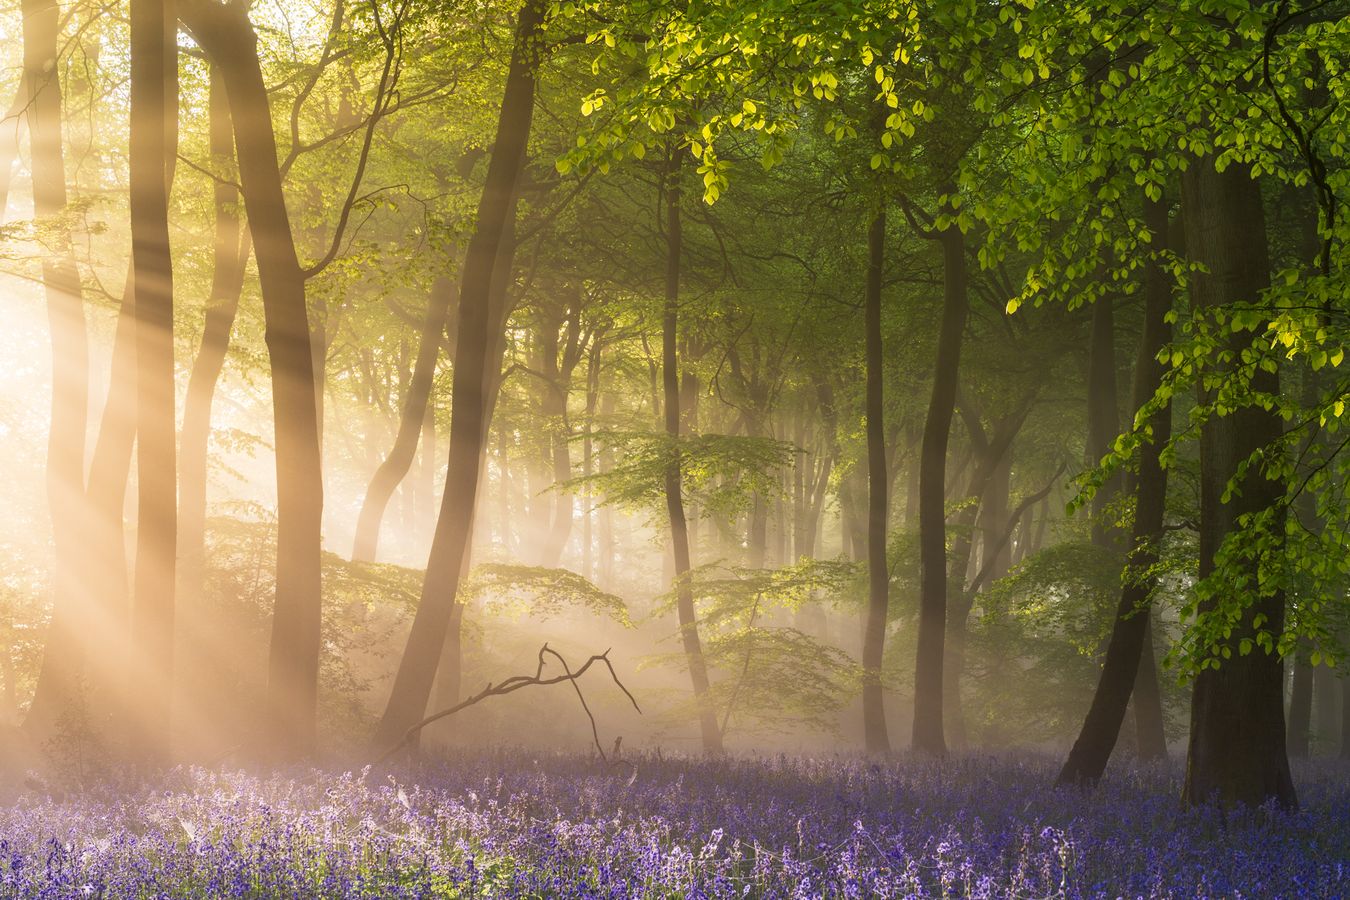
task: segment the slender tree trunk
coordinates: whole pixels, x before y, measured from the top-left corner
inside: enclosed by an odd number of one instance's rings
[[[27,119],[25,115],[29,100],[30,90],[25,74],[21,78],[13,100],[0,123],[0,225],[5,224],[9,195],[12,184],[13,174],[20,157],[20,142],[26,127]]]
[[[964,236],[955,224],[940,234],[944,263],[944,307],[936,356],[935,377],[922,440],[919,496],[920,539],[920,608],[915,684],[915,706],[912,743],[915,750],[938,756],[946,754],[942,707],[947,591],[944,496],[947,446],[956,397],[962,335],[968,312],[967,277]]]
[[[1166,759],[1167,747],[1158,668],[1155,649],[1156,618],[1151,613],[1143,642],[1132,694],[1138,757],[1144,760]]]
[[[388,703],[374,737],[377,746],[393,746],[424,714],[448,634],[459,635],[451,620],[460,614],[457,592],[471,535],[485,433],[485,372],[489,348],[498,338],[491,334],[493,281],[510,272],[516,191],[532,123],[539,45],[545,10],[543,0],[526,0],[519,14],[494,147],[478,211],[477,226],[466,253],[456,330],[448,474],[419,604]]]
[[[1256,636],[1254,617],[1260,616],[1263,628],[1278,636],[1284,623],[1284,596],[1277,591],[1248,603],[1229,640],[1233,655],[1218,668],[1201,670],[1194,683],[1184,800],[1193,806],[1216,798],[1222,805],[1260,804],[1272,799],[1287,808],[1298,805],[1286,751],[1283,699],[1283,664],[1278,655],[1257,648],[1245,656],[1236,651],[1239,640]],[[1201,309],[1210,310],[1256,300],[1271,278],[1260,187],[1243,165],[1231,164],[1220,174],[1212,156],[1195,160],[1182,176],[1184,214],[1188,255],[1208,268],[1192,280],[1192,302]],[[1265,510],[1277,500],[1282,488],[1253,466],[1240,481],[1240,494],[1224,499],[1230,481],[1252,453],[1280,439],[1282,424],[1277,414],[1250,405],[1225,415],[1212,415],[1200,426],[1201,506],[1199,577],[1212,575],[1219,546],[1237,529],[1239,516]],[[1252,390],[1277,394],[1280,382],[1276,373],[1258,372],[1252,379]],[[1238,354],[1254,336],[1247,330],[1230,335],[1230,349]]]
[[[133,0],[130,13],[131,45],[130,187],[133,273],[136,304],[138,517],[133,620],[141,749],[152,759],[161,760],[168,756],[173,650],[177,519],[176,436],[173,328],[173,287],[168,225],[168,144],[165,138],[167,72],[171,59],[176,69],[176,57],[168,54],[164,0]]]
[[[615,559],[614,519],[612,507],[607,504],[600,509],[598,544],[598,584],[605,590],[613,590]],[[616,401],[614,393],[607,391],[601,395],[599,412],[601,423],[608,423],[614,412]],[[598,455],[598,466],[601,474],[606,474],[613,469],[613,452],[607,441],[602,445]]]
[[[868,600],[863,643],[863,709],[865,746],[869,753],[884,753],[890,751],[881,674],[889,604],[889,572],[887,562],[887,491],[888,477],[884,435],[883,409],[882,283],[886,229],[884,212],[878,212],[869,227],[865,309],[866,406],[868,510],[867,525]]]
[[[1340,679],[1341,701],[1340,758],[1344,760],[1350,760],[1350,678],[1343,677]]]
[[[1292,685],[1288,715],[1288,754],[1292,759],[1307,759],[1310,753],[1313,688],[1313,669],[1309,662],[1300,655],[1294,662],[1292,676]]]
[[[589,484],[594,472],[594,453],[593,438],[596,411],[599,403],[602,358],[601,354],[602,342],[598,335],[593,339],[587,359],[587,385],[585,405],[585,417],[582,456],[582,476],[586,486],[583,496],[582,573],[585,578],[593,580],[597,577],[594,564],[594,546],[593,535],[595,514],[594,507],[594,494]]]
[[[435,484],[438,453],[437,446],[436,413],[434,398],[429,397],[422,423],[422,436],[419,447],[421,455],[418,475],[417,534],[420,541],[424,535],[429,536],[435,526]]]
[[[1118,396],[1115,357],[1113,297],[1109,293],[1097,300],[1092,309],[1088,382],[1088,438],[1087,445],[1088,465],[1095,467],[1111,449],[1119,432]],[[1091,505],[1091,532],[1093,545],[1120,553],[1122,534],[1106,520],[1123,487],[1121,473],[1117,473],[1094,494]]]
[[[372,562],[376,560],[379,533],[385,510],[394,491],[407,475],[416,455],[419,438],[426,420],[437,359],[454,293],[453,283],[447,278],[441,276],[433,285],[421,333],[419,347],[393,447],[372,478],[358,518],[352,558],[356,561]]]
[[[47,454],[46,486],[55,548],[52,617],[35,692],[24,727],[38,740],[48,739],[76,704],[85,653],[80,633],[104,623],[87,621],[81,570],[86,563],[80,514],[84,492],[84,454],[89,386],[88,337],[79,275],[71,258],[71,237],[64,218],[67,200],[62,132],[62,102],[58,71],[59,10],[55,0],[25,0],[22,4],[23,63],[32,163],[34,220],[44,246],[42,272],[52,344],[52,411]]]
[[[981,547],[980,568],[988,567],[987,583],[992,583],[1006,576],[1012,565],[1012,541],[999,541],[1008,524],[1011,474],[1013,455],[1010,449],[1001,459],[992,472],[990,482],[981,499],[977,524]]]
[[[242,233],[238,191],[229,179],[233,172],[233,134],[225,88],[218,71],[213,66],[210,81],[210,149],[214,170],[221,176],[214,183],[215,244],[213,273],[200,348],[190,373],[184,406],[179,460],[180,470],[178,536],[180,592],[193,608],[199,608],[203,600],[205,569],[205,523],[207,506],[210,424],[214,393],[224,365],[243,284],[248,241]]]
[[[1327,756],[1330,748],[1334,747],[1334,736],[1338,725],[1339,699],[1339,685],[1333,670],[1325,664],[1314,667],[1313,682],[1314,716],[1313,721],[1313,751],[1320,756]]]
[[[1061,783],[1094,784],[1101,778],[1116,743],[1132,691],[1138,692],[1137,673],[1151,654],[1149,602],[1157,580],[1146,573],[1156,562],[1164,519],[1167,477],[1159,458],[1171,435],[1171,406],[1157,412],[1147,423],[1151,436],[1141,447],[1137,474],[1128,475],[1125,490],[1134,496],[1135,512],[1128,561],[1129,573],[1121,592],[1101,674],[1087,717],[1057,780]],[[1169,278],[1160,263],[1151,262],[1146,269],[1144,292],[1144,324],[1135,366],[1133,406],[1138,409],[1152,398],[1162,383],[1165,368],[1155,357],[1171,339],[1171,327],[1165,318],[1172,307]],[[1167,236],[1167,207],[1161,202],[1145,201],[1146,222],[1160,245]],[[1160,713],[1157,724],[1139,728],[1140,755],[1165,754]],[[1136,709],[1153,709],[1156,701],[1136,695]],[[1156,676],[1151,683],[1156,698]]]
[[[281,754],[307,755],[315,747],[321,611],[320,547],[323,495],[315,381],[304,277],[297,258],[279,168],[268,97],[257,53],[257,38],[243,5],[222,6],[205,0],[183,0],[179,15],[224,80],[233,122],[241,185],[256,255],[263,300],[273,396],[278,508],[276,594],[269,651],[267,717],[269,738]]]
[[[1120,428],[1116,371],[1113,297],[1108,294],[1098,299],[1093,308],[1088,387],[1088,464],[1095,467],[1111,451]],[[1139,752],[1142,759],[1165,756],[1165,739],[1162,734],[1162,717],[1156,667],[1152,645],[1152,628],[1145,629],[1132,700]],[[1091,506],[1091,533],[1093,543],[1106,551],[1125,556],[1124,533],[1111,522],[1112,509],[1126,486],[1123,473],[1117,472],[1095,492]],[[1167,225],[1166,211],[1145,198],[1159,240],[1165,240]],[[1136,408],[1149,398],[1135,397]],[[1171,291],[1164,283],[1160,289]]]
[[[684,650],[697,706],[704,753],[722,753],[722,735],[717,723],[712,701],[709,678],[698,630],[697,615],[689,578],[692,568],[689,539],[682,492],[681,456],[678,442],[680,437],[680,383],[678,367],[678,324],[682,246],[681,183],[681,151],[671,147],[665,185],[667,254],[662,329],[662,374],[664,423],[667,437],[671,443],[665,475],[665,498],[671,529],[677,611]]]

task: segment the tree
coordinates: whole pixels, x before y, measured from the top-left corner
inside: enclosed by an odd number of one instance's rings
[[[1201,504],[1199,574],[1203,580],[1221,568],[1229,577],[1211,584],[1210,591],[1240,591],[1232,635],[1221,642],[1223,664],[1206,666],[1195,676],[1184,797],[1193,806],[1216,798],[1223,804],[1277,802],[1286,808],[1298,805],[1286,753],[1283,699],[1283,663],[1266,635],[1283,631],[1284,595],[1279,588],[1261,584],[1254,559],[1243,559],[1234,543],[1244,518],[1277,509],[1282,487],[1260,469],[1244,465],[1251,455],[1279,442],[1282,428],[1279,416],[1255,404],[1230,410],[1220,405],[1201,425]],[[1204,313],[1256,299],[1271,284],[1266,229],[1259,185],[1243,165],[1231,165],[1220,172],[1213,154],[1197,159],[1182,176],[1183,208],[1188,252],[1207,269],[1193,278],[1193,304]],[[1262,368],[1250,377],[1251,390],[1268,395],[1279,394],[1279,374]],[[1250,331],[1237,329],[1222,348],[1238,356],[1252,339]],[[1201,600],[1200,611],[1213,610],[1220,598],[1212,594]],[[1233,569],[1249,572],[1246,586],[1232,578]]]
[[[167,757],[171,698],[177,518],[177,484],[173,320],[173,280],[168,227],[168,143],[165,139],[167,71],[177,66],[176,45],[170,43],[163,0],[134,0],[131,9],[131,60],[130,187],[133,283],[136,306],[138,519],[133,624],[138,672],[140,735],[150,759]]]
[[[419,605],[391,694],[375,735],[376,746],[391,747],[424,716],[451,619],[457,608],[456,595],[470,538],[484,444],[485,374],[489,345],[496,342],[490,331],[493,282],[509,271],[517,188],[532,124],[535,87],[545,9],[541,0],[524,0],[517,19],[495,142],[479,206],[476,228],[467,248],[461,284],[456,338],[448,476]]]
[[[421,331],[417,355],[393,446],[370,482],[358,519],[352,557],[355,561],[375,561],[380,524],[389,501],[395,489],[410,470],[417,448],[418,440],[427,416],[436,364],[455,292],[453,284],[447,277],[440,277],[433,285]]]
[[[667,149],[668,161],[663,189],[665,213],[666,252],[665,289],[662,311],[662,351],[661,362],[665,435],[670,443],[665,470],[664,491],[674,557],[674,586],[681,637],[696,702],[704,753],[722,753],[722,735],[712,703],[709,678],[698,629],[697,615],[689,579],[692,568],[688,529],[683,498],[680,440],[680,384],[678,364],[678,334],[682,243],[681,174],[682,149],[676,145]]]
[[[24,84],[27,89],[27,118],[32,154],[34,216],[47,250],[43,257],[42,272],[52,343],[52,414],[48,445],[46,483],[56,553],[53,574],[53,615],[37,688],[24,727],[37,738],[49,737],[76,700],[84,660],[84,585],[80,579],[83,536],[79,501],[85,488],[83,465],[88,396],[88,340],[80,280],[71,255],[73,248],[66,216],[67,193],[62,134],[62,101],[58,62],[59,8],[55,0],[28,0],[23,4]]]
[[[1084,724],[1059,776],[1060,783],[1095,784],[1103,774],[1119,734],[1131,692],[1138,694],[1138,668],[1144,664],[1144,646],[1151,642],[1149,605],[1158,581],[1152,571],[1158,560],[1163,532],[1167,479],[1161,456],[1171,437],[1171,405],[1153,402],[1163,383],[1164,366],[1157,358],[1172,336],[1167,318],[1172,306],[1170,285],[1161,258],[1155,257],[1144,273],[1144,324],[1136,360],[1133,405],[1141,412],[1135,432],[1138,448],[1137,470],[1128,473],[1123,490],[1134,501],[1134,513],[1127,569],[1099,682]],[[1145,200],[1145,217],[1160,251],[1164,249],[1168,229],[1167,208],[1162,201]],[[1145,746],[1145,729],[1140,727],[1141,756]]]
[[[241,188],[254,244],[263,298],[273,395],[278,507],[278,544],[276,594],[269,661],[267,728],[270,740],[284,753],[305,754],[314,749],[320,640],[320,535],[323,499],[314,369],[303,272],[298,261],[284,194],[267,92],[256,50],[257,39],[245,6],[188,0],[179,4],[179,17],[218,70],[225,85],[233,121]]]
[[[890,750],[882,690],[881,669],[888,612],[890,570],[887,559],[888,478],[883,416],[883,357],[881,315],[881,301],[886,223],[884,211],[873,217],[868,234],[868,259],[865,301],[867,465],[868,479],[867,557],[868,565],[868,598],[863,651],[863,705],[865,745],[869,752],[884,753]]]

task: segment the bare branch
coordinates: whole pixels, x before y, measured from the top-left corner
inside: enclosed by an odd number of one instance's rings
[[[607,668],[612,679],[640,714],[641,709],[633,695],[620,680],[608,656],[609,651],[589,657],[574,673],[560,654],[545,643],[538,652],[538,663],[534,675],[515,675],[495,684],[490,683],[478,693],[445,710],[432,714],[409,728],[395,745],[391,747],[377,760],[377,765],[385,762],[409,744],[418,733],[431,724],[495,696],[502,696],[530,686],[546,686],[568,682],[572,684],[591,723],[595,745],[602,759],[608,760],[599,738],[595,720],[576,682],[594,665],[599,662]],[[548,677],[543,676],[547,655],[557,659],[564,671],[563,675]]]

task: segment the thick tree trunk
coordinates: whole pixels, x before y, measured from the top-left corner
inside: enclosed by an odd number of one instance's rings
[[[243,5],[220,6],[207,0],[189,0],[180,4],[180,16],[224,80],[233,120],[241,185],[256,257],[263,300],[273,396],[278,506],[276,593],[268,661],[268,735],[278,752],[305,756],[315,746],[321,611],[320,555],[323,496],[316,393],[304,277],[297,258],[279,168],[268,97],[257,53],[257,38]]]
[[[891,750],[886,721],[881,671],[889,605],[889,571],[887,563],[887,493],[888,477],[883,418],[882,284],[886,227],[884,212],[878,212],[869,227],[865,307],[866,417],[868,492],[867,538],[868,601],[863,643],[863,712],[865,745],[868,753],[884,753]]]
[[[672,148],[665,189],[667,254],[662,329],[662,373],[664,422],[666,434],[671,443],[665,475],[665,499],[671,530],[677,611],[683,645],[698,713],[704,753],[720,754],[723,748],[722,737],[713,706],[708,673],[700,639],[692,589],[688,579],[692,569],[688,530],[682,492],[681,456],[678,444],[680,436],[680,382],[678,368],[678,324],[682,246],[681,183],[681,151]]]
[[[955,224],[940,234],[944,263],[944,305],[936,357],[934,382],[922,438],[919,498],[920,540],[920,607],[915,683],[915,706],[912,742],[915,750],[938,756],[946,755],[943,721],[944,636],[947,612],[947,583],[944,500],[947,447],[957,392],[962,335],[968,312],[967,277],[964,236]]]
[[[213,165],[220,177],[215,181],[213,190],[215,225],[214,265],[201,343],[190,374],[184,406],[179,459],[180,471],[178,536],[180,593],[192,608],[200,608],[203,599],[205,570],[205,524],[207,504],[210,424],[214,393],[222,371],[241,294],[248,246],[247,238],[242,235],[238,192],[229,177],[234,169],[233,134],[224,82],[213,66],[210,83],[210,148]]]
[[[168,182],[169,145],[165,138],[167,70],[177,64],[166,39],[166,10],[163,0],[133,0],[130,15],[131,42],[130,189],[133,279],[136,302],[138,522],[134,593],[133,626],[139,742],[146,757],[160,761],[168,756],[172,689],[177,517],[176,436],[173,323],[173,287],[168,225]]]
[[[424,429],[436,364],[454,294],[454,286],[448,278],[440,277],[433,285],[420,337],[419,347],[394,443],[388,455],[376,471],[368,487],[358,519],[352,556],[354,561],[372,562],[376,559],[380,529],[385,510],[394,491],[407,475],[416,455],[419,438]]]
[[[1154,709],[1157,702],[1157,677],[1151,681],[1154,697],[1139,696],[1137,675],[1146,658],[1152,663],[1149,602],[1157,580],[1145,574],[1157,561],[1164,518],[1167,478],[1159,457],[1171,434],[1171,409],[1168,405],[1148,421],[1151,437],[1141,446],[1137,474],[1128,475],[1125,490],[1134,496],[1135,511],[1128,563],[1130,572],[1121,592],[1101,674],[1086,720],[1058,778],[1060,783],[1094,784],[1101,778],[1116,743],[1132,691],[1136,692],[1136,708]],[[1155,357],[1171,339],[1171,327],[1165,319],[1172,306],[1169,278],[1160,263],[1153,262],[1146,269],[1144,292],[1144,324],[1135,366],[1133,405],[1137,410],[1152,398],[1163,381],[1164,367]],[[1156,723],[1140,723],[1140,756],[1163,754],[1160,711]],[[1145,213],[1155,241],[1163,242],[1167,233],[1167,209],[1163,203],[1146,201]]]
[[[1278,636],[1284,624],[1284,596],[1275,592],[1248,603],[1228,642],[1233,657],[1199,673],[1194,684],[1184,799],[1193,806],[1216,798],[1222,805],[1260,804],[1272,799],[1288,808],[1298,804],[1286,754],[1282,659],[1257,647],[1245,656],[1236,651],[1239,640],[1256,636],[1255,616],[1261,616],[1263,628]],[[1207,273],[1193,276],[1192,301],[1206,311],[1255,300],[1269,284],[1270,268],[1260,188],[1243,166],[1232,163],[1220,174],[1211,155],[1193,162],[1182,177],[1184,214],[1188,255],[1207,267]],[[1199,573],[1202,579],[1214,573],[1216,555],[1223,541],[1238,528],[1239,516],[1268,509],[1280,495],[1280,487],[1253,466],[1239,483],[1241,493],[1223,500],[1230,481],[1252,453],[1280,439],[1281,419],[1274,413],[1250,405],[1225,415],[1212,414],[1200,427],[1201,507]],[[1278,374],[1259,372],[1252,379],[1252,390],[1278,394]],[[1254,336],[1247,330],[1229,336],[1230,348],[1238,354]]]
[[[62,107],[58,60],[59,10],[55,0],[25,0],[22,4],[23,66],[31,150],[34,218],[45,247],[41,268],[52,343],[52,411],[47,454],[46,487],[55,546],[52,617],[35,692],[24,726],[37,741],[49,739],[75,704],[85,655],[81,633],[89,634],[105,623],[88,620],[81,569],[87,562],[80,515],[84,492],[84,454],[89,386],[88,338],[79,276],[73,262],[70,232],[63,220],[67,201],[62,134]]]
[[[485,372],[489,349],[498,338],[491,334],[493,283],[510,272],[516,191],[532,123],[540,35],[546,6],[541,0],[526,0],[519,13],[494,147],[478,211],[477,226],[466,252],[456,329],[448,474],[419,604],[389,700],[374,737],[377,747],[393,746],[424,714],[448,637],[458,637],[458,619],[457,592],[472,531],[484,438]]]

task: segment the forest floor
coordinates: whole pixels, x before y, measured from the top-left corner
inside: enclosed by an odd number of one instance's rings
[[[1296,773],[1303,809],[1292,815],[1265,808],[1228,815],[1180,807],[1177,767],[1115,768],[1096,792],[1052,788],[1056,759],[1031,756],[969,756],[938,764],[906,758],[881,764],[850,757],[697,759],[643,756],[618,761],[517,751],[490,752],[419,770],[271,774],[179,768],[145,781],[107,781],[63,796],[31,787],[0,805],[0,897],[253,897],[607,897],[1342,897],[1350,895],[1350,767],[1329,761],[1300,766]]]

